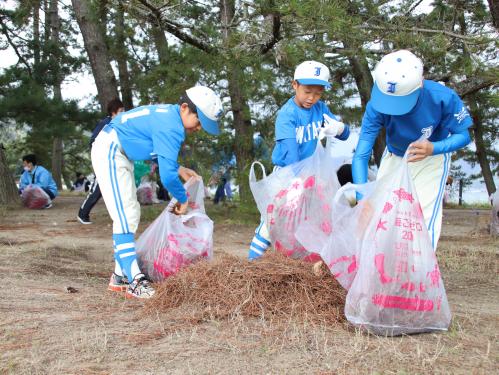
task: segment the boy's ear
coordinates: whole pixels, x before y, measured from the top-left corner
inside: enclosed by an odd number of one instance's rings
[[[299,82],[295,80],[294,81],[293,79],[292,84],[293,89],[297,90],[296,89],[298,88],[299,84]]]

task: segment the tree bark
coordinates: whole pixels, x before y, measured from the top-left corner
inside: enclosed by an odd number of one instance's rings
[[[127,63],[128,59],[128,55],[126,45],[124,13],[123,7],[118,3],[117,8],[115,26],[116,42],[115,40],[116,56],[116,61],[118,65],[119,81],[121,89],[122,100],[125,110],[129,110],[133,108],[133,96],[130,81],[130,77]]]
[[[364,111],[369,100],[373,84],[374,84],[367,60],[363,54],[348,54],[347,58],[348,58],[352,71],[361,99],[361,104]],[[375,163],[379,167],[383,153],[386,147],[386,132],[384,126],[380,131],[376,139],[373,149],[373,154]],[[358,47],[352,45],[347,41],[343,41],[345,48],[349,50],[358,50]]]
[[[77,21],[83,37],[85,48],[87,52],[98,93],[98,98],[102,111],[106,112],[107,103],[111,100],[118,97],[117,83],[111,65],[108,49],[98,24],[96,15],[91,10],[89,0],[72,0],[72,4],[76,15]]]
[[[498,32],[499,30],[499,1],[497,0],[488,0],[488,2],[492,19],[494,27],[495,27]]]
[[[478,107],[476,103],[476,100],[473,96],[470,101],[470,113],[473,119],[473,125],[472,129],[476,148],[477,159],[481,168],[482,174],[487,190],[489,196],[496,191],[496,187],[494,181],[493,174],[491,170],[489,162],[487,158],[487,154],[484,140],[483,135],[482,120],[482,116]]]
[[[63,149],[63,141],[60,137],[56,137],[53,139],[52,162],[52,175],[57,186],[58,190],[62,190]],[[59,46],[60,40],[60,20],[58,12],[58,0],[50,0],[49,12],[50,24],[50,39],[54,46]],[[52,73],[54,95],[53,100],[56,102],[62,102],[62,89],[61,91],[62,78],[59,66],[60,66],[59,59],[57,54],[52,54],[49,59],[50,63],[50,69]]]
[[[154,41],[155,45],[158,55],[158,59],[161,65],[167,65],[168,63],[169,52],[168,49],[168,43],[164,31],[159,27],[155,24],[151,24],[151,35]]]
[[[233,116],[233,121],[235,132],[235,139],[237,139],[237,147],[234,147],[234,152],[236,156],[236,160],[238,173],[238,181],[241,201],[247,201],[251,200],[251,193],[249,188],[248,173],[251,159],[253,155],[253,131],[251,123],[251,116],[247,98],[245,96],[241,86],[245,87],[244,73],[242,67],[238,66],[236,60],[229,58],[227,62],[227,75],[229,94],[231,101],[231,105]],[[231,31],[229,25],[234,16],[235,10],[235,0],[221,0],[220,5],[221,22],[224,29],[223,34],[224,43],[228,46],[231,36]]]
[[[8,167],[4,152],[4,148],[3,144],[0,144],[0,206],[5,206],[15,204],[19,204],[20,202],[18,191],[13,177]]]
[[[57,137],[53,139],[52,156],[52,170],[51,170],[53,178],[57,185],[58,190],[62,190],[62,178],[63,156],[63,142],[61,138]]]

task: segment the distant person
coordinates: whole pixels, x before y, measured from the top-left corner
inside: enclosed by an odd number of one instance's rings
[[[142,160],[151,160],[152,155],[157,155],[160,175],[163,184],[177,202],[172,208],[172,212],[177,215],[186,214],[188,207],[187,193],[179,177],[186,181],[192,177],[199,178],[198,174],[192,170],[178,165],[179,152],[187,135],[197,132],[202,128],[209,133],[215,135],[219,134],[218,121],[222,113],[222,104],[219,96],[207,87],[198,86],[188,89],[176,104],[145,105],[117,115],[100,133],[93,144],[91,155],[93,168],[99,183],[103,198],[113,222],[112,235],[114,247],[114,258],[119,265],[111,276],[109,287],[113,290],[125,290],[126,298],[150,298],[156,292],[138,266],[135,248],[135,235],[140,219],[140,205],[137,199],[133,167],[133,161]]]
[[[97,178],[94,178],[92,185],[91,185],[87,196],[80,207],[77,218],[80,223],[85,225],[92,224],[90,217],[90,213],[92,209],[102,197]],[[107,105],[107,111],[108,115],[98,123],[94,129],[89,143],[91,148],[96,138],[105,125],[107,125],[116,115],[124,110],[124,104],[117,98],[110,101]]]
[[[227,182],[228,181],[224,178],[221,178],[216,190],[214,198],[214,204],[218,204],[220,202],[225,200],[225,186]]]
[[[87,178],[83,173],[77,171],[76,175],[76,179],[73,183],[70,190],[72,191],[81,192],[88,192],[90,183]]]
[[[29,154],[22,157],[24,171],[21,176],[19,192],[22,193],[23,190],[30,185],[36,186],[40,188],[49,196],[50,200],[43,208],[47,209],[52,207],[52,202],[58,194],[57,186],[50,172],[42,166],[37,165],[37,157],[33,154]]]

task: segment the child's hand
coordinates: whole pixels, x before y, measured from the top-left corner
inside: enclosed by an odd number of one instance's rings
[[[422,160],[428,156],[433,155],[433,150],[434,148],[433,143],[427,140],[423,140],[421,141],[417,141],[410,144],[408,148],[408,162],[414,162]]]
[[[173,208],[173,210],[172,212],[176,215],[184,215],[187,211],[188,205],[188,201],[184,202],[186,203],[181,203],[177,202]]]
[[[186,182],[192,177],[199,179],[200,177],[196,172],[188,168],[180,166],[178,170],[179,175],[185,183]]]
[[[345,127],[344,123],[336,120],[332,118],[328,115],[324,113],[324,129],[322,130],[325,136],[330,137],[335,137],[341,135],[343,132]]]

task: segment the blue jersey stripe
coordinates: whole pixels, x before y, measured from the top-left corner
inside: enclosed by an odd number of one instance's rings
[[[123,206],[123,202],[121,196],[119,188],[119,184],[117,178],[116,163],[115,161],[113,166],[114,170],[114,182],[116,190],[118,197],[119,208],[121,209],[121,215],[122,213],[124,223],[125,231],[124,233],[130,233],[128,224],[124,210]],[[118,146],[119,145],[115,144],[113,152],[113,160],[114,160],[118,147]]]
[[[111,144],[109,150],[108,159],[108,163],[110,178],[111,187],[113,192],[114,200],[114,201],[120,222],[123,233],[125,231],[123,223],[117,202],[117,198],[115,189],[114,184],[113,172],[114,156],[112,152],[114,147],[114,142],[111,142]]]
[[[447,178],[449,163],[449,154],[444,154],[444,170],[441,179],[438,193],[437,197],[430,220],[428,227],[432,234],[432,245],[435,249],[435,236],[434,229],[436,218],[443,200],[443,196],[445,189],[445,185]]]

